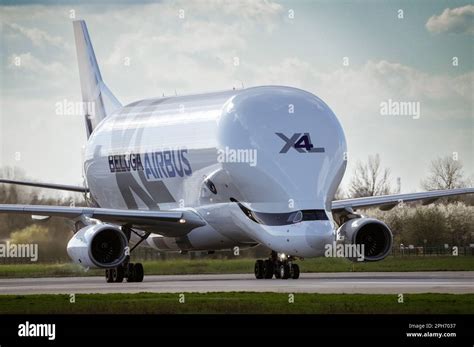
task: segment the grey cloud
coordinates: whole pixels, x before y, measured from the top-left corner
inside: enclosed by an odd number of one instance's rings
[[[433,33],[461,33],[474,34],[474,5],[468,5],[452,9],[447,8],[439,15],[435,15],[429,18],[426,24],[427,30]]]

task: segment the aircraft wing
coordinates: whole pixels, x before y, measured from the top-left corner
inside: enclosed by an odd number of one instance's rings
[[[128,225],[135,228],[160,234],[164,236],[178,236],[187,234],[194,228],[202,226],[206,224],[200,216],[191,210],[169,211],[129,210],[60,206],[38,205],[22,205],[0,204],[0,213],[25,214],[30,215],[60,217],[75,219],[82,216],[97,219],[103,222],[107,222],[119,225]]]
[[[474,193],[474,188],[459,188],[461,189],[439,190],[425,192],[402,194],[375,196],[341,200],[332,201],[332,211],[336,212],[347,209],[355,210],[359,208],[375,207],[376,206],[383,210],[388,210],[401,203],[420,201],[424,204],[429,204],[440,198],[459,195]]]
[[[35,187],[60,190],[69,191],[80,192],[84,193],[89,191],[89,189],[85,187],[57,184],[44,183],[25,181],[18,181],[12,180],[0,179],[0,183],[3,184],[12,184],[28,186]]]

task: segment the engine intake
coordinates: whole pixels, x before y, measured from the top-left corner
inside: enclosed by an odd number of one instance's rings
[[[112,268],[121,264],[126,258],[125,250],[128,245],[128,241],[125,235],[119,227],[105,224],[88,225],[81,229],[72,237],[67,246],[67,251],[70,258],[75,262],[85,267]]]
[[[391,231],[386,224],[379,220],[371,218],[362,217],[362,218],[351,219],[342,225],[337,231],[337,239],[344,244],[359,245],[363,246],[364,253],[363,255],[364,261],[378,261],[383,259],[390,253],[393,242],[393,236]],[[349,259],[354,261],[357,259],[349,258]]]

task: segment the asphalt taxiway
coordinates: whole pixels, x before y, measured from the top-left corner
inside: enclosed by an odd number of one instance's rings
[[[465,271],[461,272],[387,272],[361,273],[357,272],[343,273],[303,273],[298,280],[283,280],[279,279],[265,280],[256,280],[252,274],[173,275],[169,276],[161,276],[153,275],[145,276],[143,283],[106,283],[103,277],[30,278],[0,279],[0,294],[15,294],[19,295],[32,294],[110,293],[126,293],[149,292],[163,293],[210,292],[270,292],[293,293],[352,293],[375,294],[420,293],[474,293],[474,271]]]

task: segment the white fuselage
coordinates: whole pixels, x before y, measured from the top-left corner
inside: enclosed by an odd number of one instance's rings
[[[195,229],[185,236],[175,237],[164,237],[155,232],[147,241],[149,245],[161,250],[211,250],[262,244],[278,252],[305,257],[323,255],[324,245],[334,241],[335,227],[331,212],[331,201],[345,171],[346,142],[343,130],[335,115],[323,101],[308,92],[290,87],[267,86],[216,93],[144,100],[127,105],[102,121],[92,134],[86,146],[84,170],[91,196],[100,207],[123,209],[192,209],[206,221],[207,225]]]

